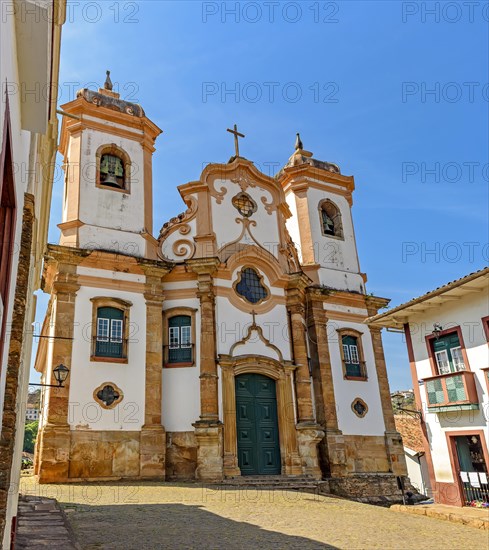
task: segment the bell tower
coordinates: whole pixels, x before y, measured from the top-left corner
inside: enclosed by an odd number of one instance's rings
[[[304,150],[299,134],[297,134],[295,150],[288,162],[276,177],[284,189],[287,202],[293,214],[287,222],[287,228],[299,251],[303,271],[317,284],[343,290],[364,294],[366,277],[360,270],[351,210],[354,185],[354,177],[341,174],[339,167],[335,164],[315,159],[311,152]]]
[[[60,244],[83,249],[105,250],[140,257],[151,257],[154,244],[152,233],[152,157],[155,141],[161,130],[147,118],[141,106],[124,100],[114,90],[108,70],[104,87],[96,91],[85,88],[77,92],[76,99],[62,106],[64,112],[59,149],[64,158],[65,181],[62,216]]]

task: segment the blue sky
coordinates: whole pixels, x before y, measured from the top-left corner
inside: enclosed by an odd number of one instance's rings
[[[393,306],[486,265],[489,257],[488,192],[488,2],[477,2],[469,6],[448,2],[226,2],[169,1],[107,2],[69,2],[68,20],[63,29],[59,104],[74,99],[73,89],[102,85],[107,68],[123,98],[140,102],[151,119],[163,129],[154,158],[154,233],[158,232],[164,221],[184,209],[175,187],[197,178],[206,162],[226,162],[233,153],[232,137],[225,130],[236,122],[245,135],[240,152],[267,173],[284,164],[292,152],[296,131],[300,132],[305,148],[314,152],[316,158],[337,163],[343,174],[356,176],[353,212],[361,267],[368,275],[368,292],[390,298]],[[391,389],[412,387],[405,348],[401,335],[383,334]],[[58,177],[54,186],[50,242],[58,242],[63,178]],[[39,295],[38,321],[42,318],[47,298]]]

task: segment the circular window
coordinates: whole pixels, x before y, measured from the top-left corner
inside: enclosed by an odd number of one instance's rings
[[[351,406],[351,407],[353,411],[357,416],[361,418],[365,417],[368,411],[368,407],[366,403],[360,398],[356,398],[353,402]]]
[[[251,216],[257,210],[257,206],[254,200],[245,192],[241,192],[232,198],[232,203],[234,207],[238,210],[241,215],[247,218]]]

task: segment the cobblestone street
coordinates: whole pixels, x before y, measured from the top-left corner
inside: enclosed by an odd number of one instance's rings
[[[104,483],[61,485],[36,485],[31,477],[22,480],[21,491],[28,494],[58,499],[67,513],[82,550],[109,549],[141,550],[158,549],[193,549],[290,548],[313,549],[326,548],[357,549],[392,549],[428,547],[436,549],[488,548],[489,532],[430,518],[400,514],[387,509],[334,498],[292,491],[218,488],[196,484],[156,483]]]

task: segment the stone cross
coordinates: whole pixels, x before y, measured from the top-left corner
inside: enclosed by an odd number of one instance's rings
[[[238,136],[243,138],[246,136],[243,134],[238,132],[237,126],[238,125],[234,124],[234,129],[232,130],[228,128],[227,131],[233,134],[234,135],[235,149],[235,156],[239,158],[239,149]]]

